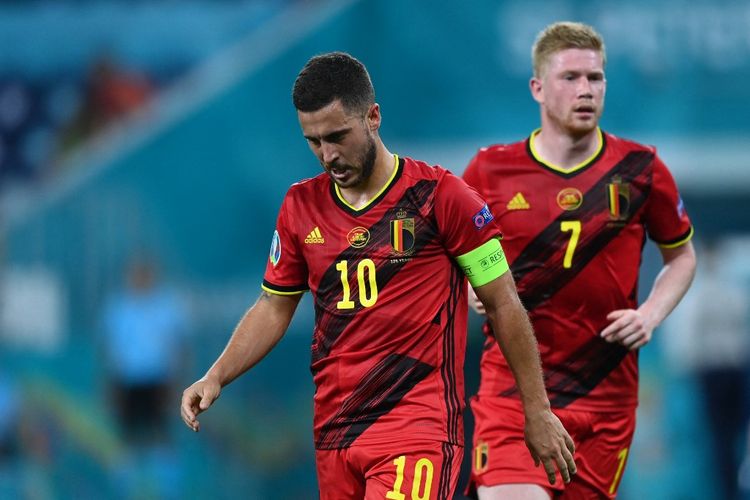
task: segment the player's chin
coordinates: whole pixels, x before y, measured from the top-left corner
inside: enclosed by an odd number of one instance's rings
[[[595,116],[592,115],[590,118],[579,118],[573,119],[569,125],[569,129],[573,134],[578,136],[585,135],[595,130],[598,125],[598,121]]]
[[[341,188],[345,189],[354,188],[362,184],[363,180],[361,175],[354,174],[348,176],[344,178],[338,178],[332,175],[331,177],[336,184]]]

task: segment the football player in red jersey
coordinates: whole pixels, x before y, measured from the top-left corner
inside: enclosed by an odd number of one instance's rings
[[[320,498],[450,499],[455,490],[463,452],[463,368],[468,310],[466,278],[470,280],[483,304],[515,376],[523,406],[530,459],[541,463],[552,482],[557,468],[566,482],[575,471],[572,441],[550,408],[544,389],[538,352],[528,318],[519,300],[499,240],[501,235],[485,202],[459,178],[444,169],[390,153],[379,137],[381,114],[368,73],[361,63],[343,52],[313,57],[300,72],[294,85],[293,98],[304,137],[325,172],[292,185],[285,197],[278,217],[260,299],[243,316],[224,351],[204,376],[184,391],[181,406],[182,419],[192,430],[199,430],[197,416],[218,398],[221,388],[259,362],[282,337],[303,293],[309,289],[313,295],[316,316],[313,334],[311,367],[316,387],[314,402],[314,434]]]
[[[592,27],[578,23],[560,22],[549,26],[538,35],[533,50],[533,76],[530,82],[531,95],[540,104],[541,126],[527,139],[511,145],[496,145],[481,149],[468,166],[463,178],[485,198],[506,236],[503,242],[521,300],[528,310],[539,344],[547,393],[554,410],[575,440],[577,473],[570,483],[549,483],[522,450],[524,446],[523,415],[510,368],[491,335],[494,325],[484,324],[488,336],[482,356],[480,390],[470,403],[476,419],[471,487],[481,499],[615,498],[634,432],[638,387],[638,349],[648,343],[654,330],[679,302],[693,279],[696,261],[691,239],[693,231],[673,179],[654,149],[604,133],[598,126],[606,91],[604,42]],[[636,294],[642,247],[647,236],[659,245],[664,263],[647,300],[638,306]],[[482,303],[471,303],[481,313]]]

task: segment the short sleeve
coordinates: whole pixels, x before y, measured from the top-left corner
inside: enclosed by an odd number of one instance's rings
[[[470,186],[478,190],[479,182],[479,174],[478,159],[478,155],[475,155],[470,161],[462,175],[462,179]]]
[[[674,179],[664,163],[657,156],[654,160],[651,191],[646,207],[645,223],[649,238],[663,247],[678,247],[691,239],[693,232],[693,228],[678,190]]]
[[[450,254],[455,257],[465,254],[472,251],[493,238],[501,238],[502,235],[487,204],[477,192],[465,182],[451,173],[447,171],[438,184],[435,202],[435,215],[444,245]]]
[[[280,295],[289,295],[302,293],[308,290],[307,279],[308,275],[307,266],[295,232],[289,216],[290,206],[293,202],[289,192],[287,193],[278,215],[275,229],[272,240],[262,288],[268,292]]]

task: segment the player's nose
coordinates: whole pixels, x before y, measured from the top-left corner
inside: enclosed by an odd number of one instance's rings
[[[321,146],[321,153],[322,159],[325,164],[330,164],[334,162],[338,159],[339,155],[337,148],[332,144],[323,143]]]

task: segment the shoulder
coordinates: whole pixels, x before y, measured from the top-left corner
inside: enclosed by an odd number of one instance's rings
[[[430,164],[424,161],[415,159],[408,157],[401,157],[404,163],[403,167],[404,169],[403,174],[412,177],[417,177],[434,178],[439,176],[445,169],[439,165]]]
[[[634,152],[642,152],[651,154],[656,157],[656,147],[651,145],[645,145],[629,139],[623,138],[607,132],[602,132],[606,142],[606,147],[615,151],[622,151],[623,153]]]
[[[404,158],[404,170],[403,175],[409,185],[413,185],[433,186],[436,194],[439,192],[441,197],[445,197],[447,193],[455,193],[459,192],[466,187],[466,182],[449,170],[438,164],[432,165],[423,161],[408,158]]]
[[[516,164],[528,158],[528,139],[524,139],[510,144],[495,144],[480,148],[471,160],[470,164],[473,168],[484,169],[494,169],[501,168],[507,164]]]
[[[417,160],[407,157],[402,157],[404,162],[402,174],[404,178],[408,179],[410,183],[416,183],[422,181],[441,183],[447,176],[454,176],[450,171],[438,164],[433,165],[421,160]]]
[[[329,188],[330,179],[327,174],[324,172],[314,177],[303,179],[292,184],[289,188],[286,195],[286,199],[303,199],[319,192],[326,192]]]

